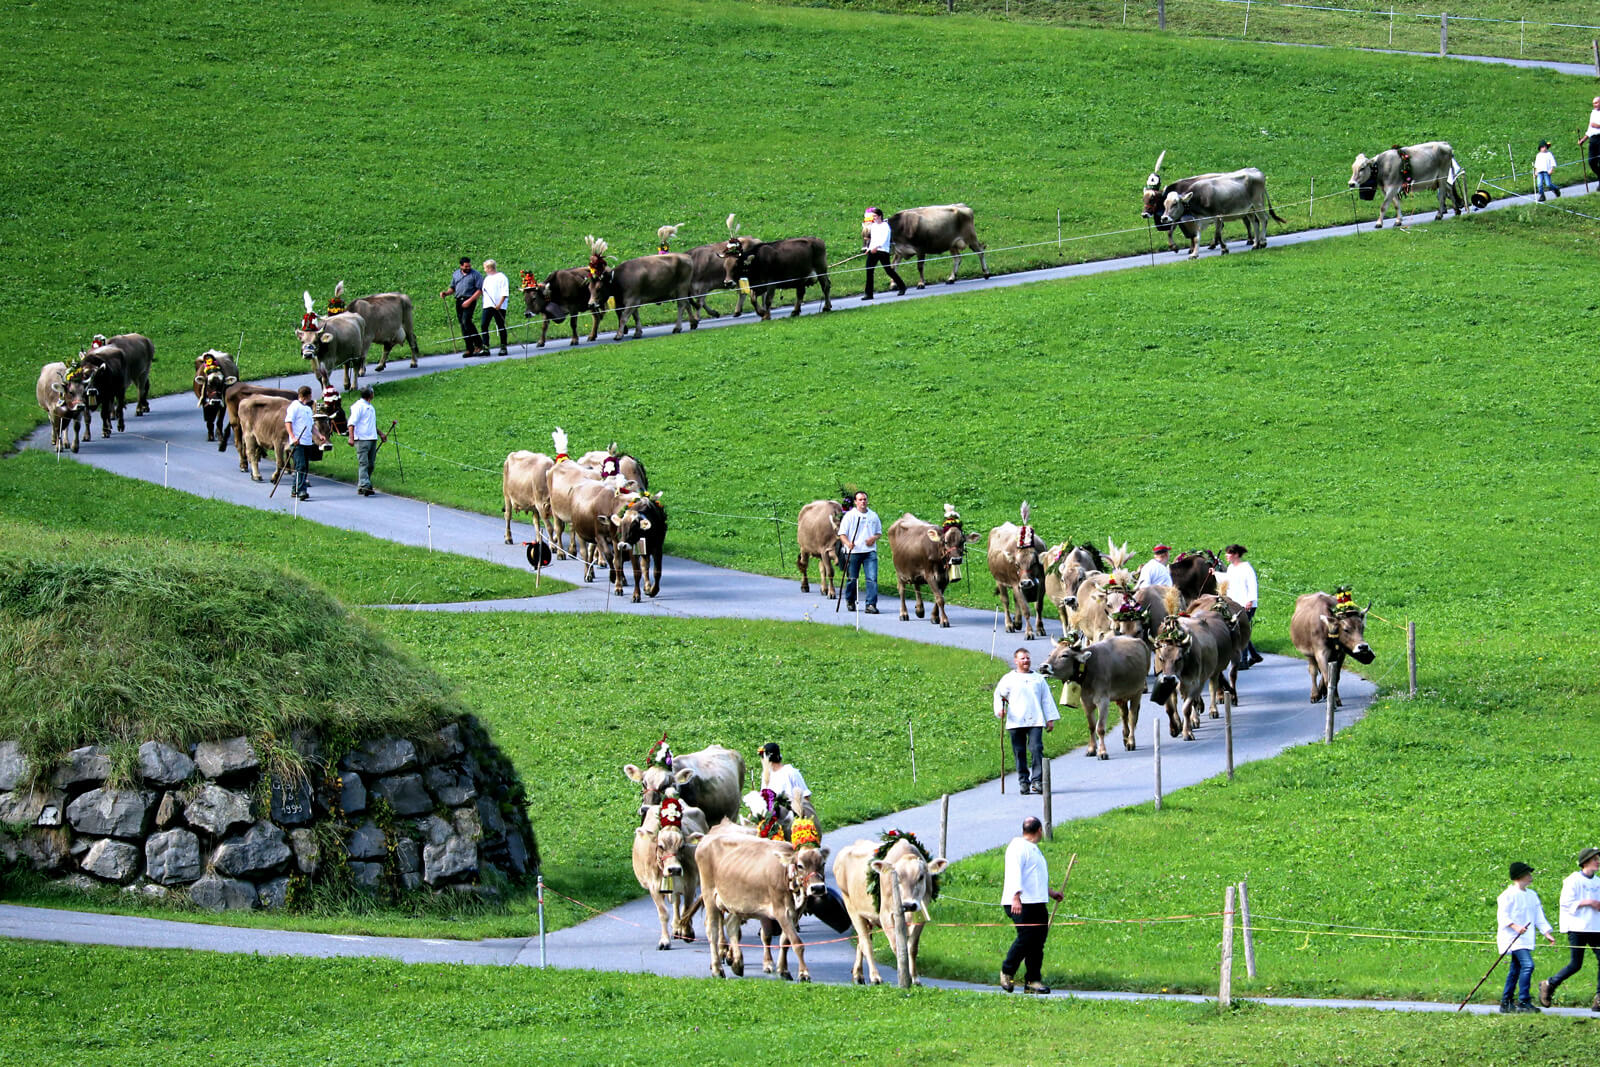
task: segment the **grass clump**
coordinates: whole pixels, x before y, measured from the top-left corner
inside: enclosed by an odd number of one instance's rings
[[[383,734],[415,735],[465,711],[447,683],[387,642],[377,631],[304,579],[204,548],[77,547],[67,542],[50,554],[11,550],[0,556],[0,658],[9,668],[0,679],[0,737],[16,738],[39,765],[87,743],[135,745],[154,738],[180,746],[208,738],[247,735],[272,751],[296,729],[313,729],[332,747]]]

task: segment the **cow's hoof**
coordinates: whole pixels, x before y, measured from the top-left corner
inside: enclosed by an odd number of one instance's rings
[[[592,574],[586,574],[584,578],[585,582],[592,583],[595,579]]]
[[[899,616],[900,621],[909,621],[909,615],[904,611],[902,611]]]
[[[413,357],[409,364],[411,368],[417,368],[419,364],[417,358]]]
[[[1313,693],[1309,699],[1309,703],[1313,704],[1313,705],[1321,702],[1322,698],[1317,695],[1318,694]]]
[[[742,963],[734,963],[729,968],[736,977],[744,977],[744,967]]]
[[[77,454],[79,451],[79,445],[75,442],[71,448],[72,453]]]
[[[809,584],[803,580],[801,587],[801,593],[809,593],[810,589]]]
[[[636,592],[632,595],[631,602],[636,604],[641,603],[641,598],[640,593]]]
[[[946,619],[940,619],[938,625],[942,628],[950,628],[950,622]]]
[[[375,371],[380,373],[384,371],[387,365],[385,360],[384,362],[381,362],[376,366]]]
[[[1137,745],[1136,741],[1129,740],[1125,740],[1124,745],[1126,751],[1134,751],[1137,749]]]
[[[251,480],[258,483],[263,481],[263,479],[260,475],[251,475]]]
[[[1101,752],[1096,755],[1099,760],[1105,761],[1109,760],[1109,756],[1106,752]]]
[[[659,942],[657,947],[658,951],[665,951],[670,949],[670,942],[665,940]]]
[[[773,974],[775,969],[774,965],[769,962],[765,962],[763,965],[763,974]]]
[[[925,609],[922,605],[918,605],[915,609],[915,614],[919,619],[925,617]]]
[[[1085,756],[1090,759],[1097,757],[1097,752],[1094,746],[1091,745],[1085,752]]]
[[[651,598],[655,598],[659,593],[659,586],[654,586],[656,587],[646,589],[646,595]]]
[[[810,983],[812,980],[809,972],[800,972],[799,981],[803,983]]]

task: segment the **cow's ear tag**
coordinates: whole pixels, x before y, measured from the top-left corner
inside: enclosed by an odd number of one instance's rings
[[[330,333],[325,332],[320,335],[321,342],[326,343],[331,343],[332,338]]]

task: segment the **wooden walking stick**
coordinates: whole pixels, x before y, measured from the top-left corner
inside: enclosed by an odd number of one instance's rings
[[[1002,714],[998,720],[1000,730],[999,734],[1001,743],[1000,750],[1000,784],[1002,795],[1005,795],[1006,761],[1006,732],[1005,717],[1008,711],[1008,698],[1002,698]]]
[[[1511,943],[1500,955],[1491,967],[1473,988],[1457,1008],[1456,1012],[1460,1012],[1494,971],[1516,943],[1519,938],[1514,938]]]
[[[1053,926],[1058,911],[1063,901],[1067,885],[1070,878],[1071,871],[1076,859],[1076,852],[1070,855],[1068,867],[1063,879],[1061,891],[1063,900],[1057,900],[1052,910],[1048,926]]]

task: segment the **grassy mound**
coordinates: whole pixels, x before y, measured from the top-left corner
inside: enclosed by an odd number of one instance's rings
[[[273,753],[295,728],[313,728],[336,750],[341,743],[387,733],[416,734],[464,711],[448,685],[304,579],[208,550],[63,546],[50,553],[10,550],[0,557],[0,660],[9,666],[0,682],[0,737],[15,738],[42,763],[86,743],[113,744],[126,759],[143,740],[158,739],[175,744],[245,734]]]

